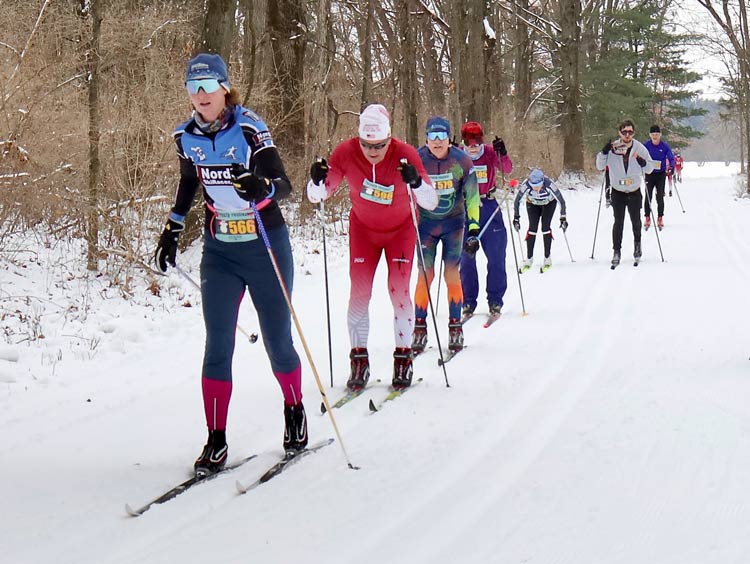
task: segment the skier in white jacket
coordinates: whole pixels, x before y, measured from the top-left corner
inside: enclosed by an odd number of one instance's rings
[[[606,192],[607,206],[612,205],[614,220],[612,233],[613,245],[613,254],[612,265],[616,266],[620,262],[625,210],[627,209],[631,219],[634,239],[634,257],[637,261],[641,256],[641,225],[640,212],[643,200],[641,189],[643,175],[651,172],[654,167],[647,149],[638,141],[634,139],[635,127],[632,121],[626,120],[619,125],[619,139],[612,141],[608,141],[596,158],[597,170],[605,171],[607,188]]]

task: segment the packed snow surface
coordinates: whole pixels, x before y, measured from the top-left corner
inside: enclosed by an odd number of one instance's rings
[[[507,251],[508,289],[501,319],[487,330],[481,326],[487,304],[480,300],[477,317],[464,325],[467,349],[446,366],[449,388],[438,360],[433,324],[429,322],[431,350],[415,360],[415,376],[425,380],[377,414],[369,414],[367,400],[385,397],[392,369],[392,313],[381,262],[373,293],[369,347],[372,370],[371,390],[334,414],[350,460],[362,469],[349,469],[339,441],[304,459],[274,480],[242,497],[236,493],[234,481],[252,482],[280,455],[283,426],[282,399],[261,343],[251,344],[238,332],[228,430],[230,460],[258,452],[257,459],[134,519],[125,514],[124,503],[138,506],[188,477],[205,439],[200,373],[204,336],[199,293],[175,271],[161,281],[160,297],[136,280],[130,299],[80,268],[85,250],[78,242],[44,245],[37,239],[9,242],[0,258],[0,303],[4,333],[0,341],[0,426],[2,430],[0,560],[9,563],[339,563],[744,564],[750,561],[750,345],[748,335],[750,268],[749,199],[738,198],[737,165],[687,163],[679,193],[666,199],[665,230],[644,232],[642,264],[633,268],[631,224],[626,220],[622,265],[610,271],[612,212],[602,204],[593,259],[592,252],[601,181],[563,192],[568,204],[570,255],[555,215],[552,270],[541,275],[542,243],[537,241],[535,268],[521,276],[523,307],[512,247]],[[319,415],[321,397],[303,346],[306,341],[325,391],[332,402],[342,394],[348,371],[346,235],[327,232],[334,388],[330,389],[322,239],[295,241],[294,305],[305,337],[294,334],[304,369],[303,386],[312,442],[335,435],[329,417]],[[432,287],[442,344],[447,342],[447,292]],[[197,281],[200,246],[178,257],[181,266]],[[258,328],[249,298],[241,306],[240,325],[250,333]]]

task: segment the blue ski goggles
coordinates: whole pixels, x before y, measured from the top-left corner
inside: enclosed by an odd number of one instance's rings
[[[439,140],[447,140],[449,136],[447,132],[443,131],[435,131],[431,132],[427,132],[426,136],[428,140],[434,141]]]
[[[221,86],[220,82],[216,79],[210,78],[204,79],[189,80],[185,82],[188,92],[192,95],[197,94],[202,89],[208,94],[216,92]]]

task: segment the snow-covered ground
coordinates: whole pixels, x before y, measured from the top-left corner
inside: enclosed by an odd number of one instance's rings
[[[337,443],[303,460],[276,479],[243,497],[235,493],[234,480],[253,481],[280,453],[283,424],[281,396],[261,346],[237,337],[234,390],[227,429],[231,458],[259,452],[259,457],[239,470],[198,487],[136,519],[125,515],[124,504],[139,505],[187,477],[205,438],[199,375],[204,336],[198,292],[173,272],[156,297],[142,283],[128,302],[99,278],[87,280],[70,256],[83,256],[79,246],[17,244],[18,252],[0,254],[0,308],[5,335],[0,336],[0,425],[3,447],[0,456],[0,561],[14,564],[65,563],[395,563],[746,564],[750,559],[750,341],[747,335],[750,240],[747,235],[750,200],[736,198],[736,165],[687,163],[679,190],[686,214],[675,197],[667,199],[666,227],[659,235],[664,262],[653,230],[644,234],[644,257],[638,269],[631,266],[632,236],[626,220],[622,266],[610,271],[612,211],[602,207],[594,261],[590,260],[600,188],[567,191],[571,263],[556,215],[552,271],[523,274],[524,316],[511,247],[508,251],[509,286],[501,320],[487,330],[477,318],[464,326],[468,349],[447,365],[448,388],[434,349],[415,360],[415,375],[425,381],[377,414],[369,414],[367,400],[384,396],[391,374],[393,338],[382,264],[373,294],[370,351],[374,384],[369,392],[335,414],[351,461],[362,469],[350,470]],[[330,390],[322,255],[320,242],[297,242],[294,304],[318,372],[330,399],[340,396],[347,375],[349,346],[345,322],[348,287],[345,239],[328,234],[335,389]],[[320,397],[308,360],[304,360],[304,389],[312,441],[334,435],[328,416],[319,416]],[[177,259],[196,279],[200,250],[196,247]],[[249,300],[242,306],[241,325],[250,333],[258,328]],[[448,338],[444,286],[437,316],[443,342]]]

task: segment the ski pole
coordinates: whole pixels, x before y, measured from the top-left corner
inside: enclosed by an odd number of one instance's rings
[[[506,184],[505,174],[503,170],[500,170],[501,174],[501,181],[503,189],[505,194],[505,199],[507,203],[508,197],[509,196]],[[518,240],[519,251],[523,249],[523,245],[520,236],[520,232],[515,232]],[[510,182],[512,188],[517,187],[518,183],[514,178]],[[509,213],[509,209],[506,205],[506,213],[508,216],[508,221],[511,222]],[[509,230],[512,241],[513,239],[513,232],[516,230]],[[515,251],[515,245],[514,247],[514,253]]]
[[[677,195],[678,199],[679,202],[682,209],[682,212],[685,213],[685,210],[678,190],[677,189],[677,185],[676,187],[677,182],[674,182],[674,190]]]
[[[598,228],[602,199],[604,191],[607,178],[607,174],[605,170],[603,177],[602,187],[600,193],[596,222],[593,242],[591,259],[594,259],[594,255],[596,239]]]
[[[182,276],[196,288],[200,291],[201,289],[200,287],[191,276],[180,267],[181,266],[176,265],[175,268],[181,276]],[[236,327],[244,336],[248,338],[249,342],[253,344],[257,342],[258,337],[257,333],[249,333],[242,328],[238,323]]]
[[[571,261],[571,262],[575,262],[575,260],[573,258],[566,233],[566,230],[563,230],[563,233],[567,248],[568,249]]]
[[[323,248],[324,268],[325,293],[326,301],[327,326],[328,336],[329,367],[330,373],[330,384],[332,388],[334,384],[333,377],[332,344],[330,307],[329,294],[329,287],[327,261],[327,255],[325,223],[325,213],[324,202],[322,199],[320,203],[319,214],[321,223]]]
[[[654,218],[653,209],[650,209],[650,216],[652,221],[652,225],[654,225],[654,231],[656,235],[662,262],[666,262],[665,261],[660,242],[660,238],[658,234],[659,229],[654,220]]]
[[[350,469],[358,470],[360,468],[353,465],[350,460],[329,403],[324,389],[305,338],[299,321],[291,301],[289,293],[283,278],[274,252],[272,248],[266,231],[254,201],[250,201],[257,225],[271,261],[278,281],[294,323],[303,345],[310,366],[323,401],[347,463]]]
[[[437,293],[435,312],[437,314],[439,310],[441,285],[443,269],[443,257],[441,253],[439,272],[437,277],[438,281]]]
[[[520,297],[522,306],[523,316],[528,315],[525,308],[520,274],[515,243],[511,232],[511,242],[513,250],[515,267],[519,288]],[[506,187],[504,172],[502,175],[502,182],[505,193],[506,214],[509,222],[511,221],[507,186]],[[506,230],[506,231],[512,231],[510,224]],[[519,237],[519,247],[522,249],[520,242],[520,234]]]
[[[499,204],[498,204],[495,210],[490,216],[487,221],[485,225],[480,232],[477,237],[477,240],[481,240],[481,239],[483,235],[486,231],[490,224],[501,208]]]
[[[412,220],[416,235],[418,255],[424,282],[426,287],[428,297],[428,301],[432,316],[440,359],[439,364],[443,369],[446,387],[450,387],[447,374],[442,348],[440,341],[435,311],[431,297],[429,283],[426,271],[424,256],[422,249],[422,245],[418,227],[418,222],[416,214],[416,203],[411,188],[407,183],[407,192],[409,197]],[[401,164],[407,164],[407,159],[401,159]]]

